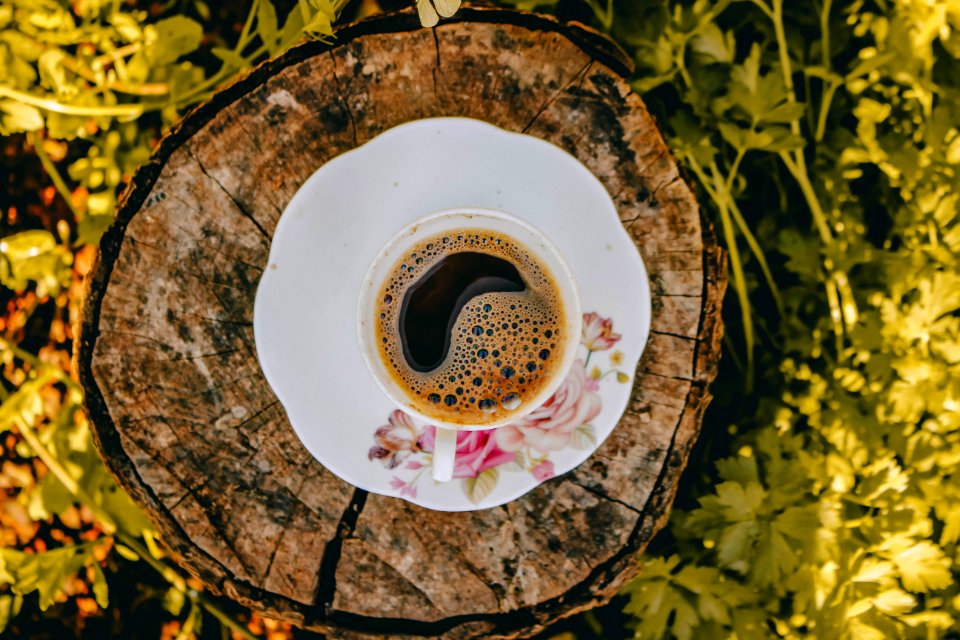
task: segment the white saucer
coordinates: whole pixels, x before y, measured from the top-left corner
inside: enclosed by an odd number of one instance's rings
[[[629,401],[633,375],[649,333],[651,315],[649,281],[639,253],[620,223],[613,202],[597,178],[567,152],[538,138],[507,132],[487,123],[463,118],[437,118],[411,122],[392,129],[323,165],[302,185],[282,215],[273,238],[268,265],[258,287],[254,312],[254,332],[260,365],[302,443],[318,461],[343,480],[374,493],[400,497],[427,508],[446,511],[485,509],[508,502],[583,462],[612,431]],[[431,212],[461,207],[496,209],[522,218],[546,234],[567,260],[578,283],[586,321],[580,359],[553,399],[516,427],[460,434],[455,481],[437,484],[429,476],[433,429],[400,413],[380,391],[362,359],[356,329],[357,301],[364,273],[382,245],[403,226]]]

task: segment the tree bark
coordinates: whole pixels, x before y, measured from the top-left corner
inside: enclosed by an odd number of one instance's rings
[[[186,568],[210,587],[262,613],[340,637],[421,634],[461,638],[529,636],[558,619],[607,601],[637,570],[635,557],[664,523],[710,396],[707,389],[719,356],[724,260],[649,112],[623,79],[631,62],[614,44],[586,28],[531,14],[469,7],[434,30],[421,29],[410,11],[345,26],[331,44],[305,43],[262,65],[194,111],[166,137],[123,195],[117,222],[104,237],[82,317],[77,363],[98,445],[110,469],[146,510]],[[502,507],[472,513],[438,513],[351,487],[328,472],[303,449],[258,366],[251,326],[254,297],[278,217],[303,181],[326,161],[405,121],[434,116],[468,116],[551,141],[580,159],[606,185],[651,274],[653,326],[627,411],[611,436],[585,464]]]

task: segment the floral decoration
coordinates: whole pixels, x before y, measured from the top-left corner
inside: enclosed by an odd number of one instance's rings
[[[583,315],[582,343],[590,352],[607,350],[611,348],[621,339],[621,335],[613,332],[613,326],[611,318],[604,318],[595,312],[590,312]]]
[[[458,432],[453,479],[458,480],[467,498],[477,505],[496,487],[502,472],[528,472],[540,483],[555,476],[555,467],[550,454],[571,447],[578,450],[592,449],[597,443],[596,432],[591,422],[601,411],[600,384],[612,374],[618,383],[630,382],[629,375],[616,369],[624,359],[620,350],[609,355],[611,368],[603,372],[598,365],[588,369],[594,353],[611,350],[623,336],[613,332],[612,320],[592,312],[584,314],[581,345],[586,351],[585,357],[577,360],[560,386],[545,403],[520,420],[496,429]],[[389,484],[401,496],[416,498],[418,485],[426,476],[429,480],[437,428],[433,425],[418,426],[410,416],[399,410],[393,410],[386,423],[374,432],[374,445],[369,450],[367,459],[379,461],[386,469],[398,471]]]

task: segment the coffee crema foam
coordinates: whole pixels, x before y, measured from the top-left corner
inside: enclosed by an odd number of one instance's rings
[[[376,340],[381,358],[397,384],[406,392],[410,405],[420,413],[446,423],[482,426],[504,418],[536,396],[552,377],[562,358],[564,315],[558,289],[545,265],[518,241],[504,234],[483,229],[464,229],[440,233],[426,238],[411,247],[393,267],[381,288],[376,306]],[[409,358],[409,348],[401,330],[404,301],[449,257],[466,252],[488,255],[509,262],[519,273],[525,288],[521,291],[492,291],[470,298],[458,313],[448,336],[448,349],[440,362],[428,371],[417,370]]]

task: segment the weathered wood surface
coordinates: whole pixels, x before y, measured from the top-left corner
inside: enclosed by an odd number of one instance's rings
[[[630,63],[609,42],[582,28],[527,14],[487,9],[464,9],[457,19],[432,30],[420,30],[412,13],[381,17],[342,29],[333,46],[307,43],[258,68],[197,110],[169,135],[123,197],[118,223],[105,237],[85,309],[77,361],[99,447],[114,473],[150,514],[185,566],[213,589],[272,616],[344,637],[365,633],[443,634],[457,638],[528,635],[561,617],[605,601],[636,570],[634,558],[662,525],[707,403],[719,349],[719,308],[725,281],[719,251],[649,114],[622,78]],[[257,365],[252,329],[253,300],[278,217],[299,186],[324,162],[407,120],[433,116],[468,116],[541,137],[570,151],[595,173],[609,190],[651,273],[654,298],[653,331],[636,379],[632,403],[614,433],[584,465],[503,507],[472,513],[438,513],[352,488],[322,467],[301,446]]]

